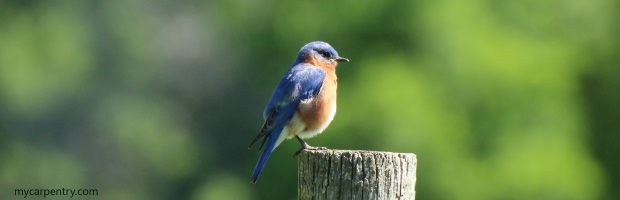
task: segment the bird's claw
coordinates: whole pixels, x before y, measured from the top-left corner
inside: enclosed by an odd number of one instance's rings
[[[317,147],[309,146],[310,145],[303,147],[297,151],[295,152],[293,156],[295,157],[299,155],[302,151],[307,150],[326,150],[329,148],[323,147]]]

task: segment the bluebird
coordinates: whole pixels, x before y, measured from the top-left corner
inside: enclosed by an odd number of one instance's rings
[[[294,154],[296,155],[305,149],[327,149],[323,147],[312,147],[302,139],[314,137],[324,131],[332,120],[336,112],[336,101],[337,79],[335,70],[338,62],[349,62],[349,60],[339,56],[335,49],[325,42],[317,41],[306,44],[301,48],[294,63],[283,76],[271,97],[263,113],[264,123],[260,132],[251,142],[249,148],[262,138],[262,143],[259,149],[262,153],[254,169],[251,181],[255,183],[267,160],[274,149],[285,139],[290,139],[294,137],[301,143],[301,149]]]

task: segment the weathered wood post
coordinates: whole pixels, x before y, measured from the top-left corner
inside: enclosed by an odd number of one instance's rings
[[[378,152],[374,151],[334,150],[303,150],[298,157],[298,199],[304,200],[309,199],[409,199],[415,199],[416,166],[417,162],[415,154],[407,153]]]

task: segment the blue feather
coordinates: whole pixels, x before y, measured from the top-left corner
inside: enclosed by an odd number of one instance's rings
[[[265,165],[267,160],[275,148],[276,147],[276,143],[284,127],[284,123],[279,125],[274,129],[273,128],[273,133],[277,133],[278,134],[268,136],[264,139],[268,141],[267,142],[265,147],[254,169],[251,181],[252,183],[256,183],[257,180],[260,173],[263,169]]]

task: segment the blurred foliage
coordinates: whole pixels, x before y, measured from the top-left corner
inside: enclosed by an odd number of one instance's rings
[[[339,97],[338,112],[331,126],[319,138],[307,140],[310,144],[332,148],[410,152],[418,154],[417,199],[620,199],[620,125],[620,62],[619,57],[620,3],[610,0],[576,1],[501,1],[493,0],[424,2],[420,1],[215,1],[0,1],[0,185],[2,198],[10,198],[14,188],[99,188],[99,199],[295,199],[297,190],[296,162],[290,155],[300,147],[296,141],[284,142],[273,154],[257,184],[251,185],[248,179],[259,154],[245,148],[262,125],[262,110],[279,79],[293,61],[299,48],[309,41],[321,40],[329,43],[352,62],[339,65]]]

